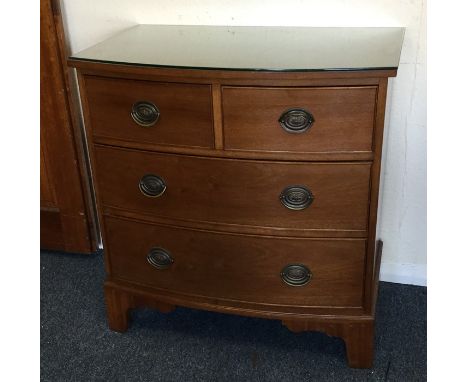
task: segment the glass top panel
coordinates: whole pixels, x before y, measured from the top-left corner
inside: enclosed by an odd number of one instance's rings
[[[145,65],[151,66],[208,69],[292,71],[327,70],[389,69],[398,67],[405,28],[393,27],[253,27],[158,25],[137,25],[70,57],[75,59],[113,63]]]

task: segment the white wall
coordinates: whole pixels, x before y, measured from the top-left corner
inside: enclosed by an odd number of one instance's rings
[[[381,280],[422,285],[426,285],[426,7],[425,0],[260,0],[63,0],[64,21],[68,28],[72,52],[77,52],[109,37],[119,31],[136,24],[195,24],[218,25],[273,25],[296,26],[403,26],[407,28],[397,77],[390,80],[386,121],[386,140],[384,151],[378,233],[384,241]]]

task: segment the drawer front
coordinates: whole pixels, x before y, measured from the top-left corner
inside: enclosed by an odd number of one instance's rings
[[[85,76],[85,85],[92,131],[98,142],[100,136],[128,141],[167,145],[203,147],[210,148],[214,146],[211,98],[211,87],[207,85],[168,83],[119,79],[113,79],[90,76]]]
[[[266,88],[244,87],[223,87],[222,95],[223,101],[225,148],[231,150],[242,150],[288,152],[371,152],[376,98],[376,87],[318,88]]]
[[[215,298],[288,305],[361,307],[365,250],[365,239],[295,239],[234,235],[159,226],[110,217],[106,217],[105,222],[113,277],[119,278],[177,292]]]
[[[117,207],[169,218],[265,227],[280,227],[294,229],[367,230],[370,164],[329,163],[315,164],[300,162],[277,162],[219,159],[152,153],[96,146],[95,155],[100,196],[104,205]]]

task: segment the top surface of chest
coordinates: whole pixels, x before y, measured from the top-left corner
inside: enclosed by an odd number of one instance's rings
[[[327,28],[313,27],[249,27],[203,26],[139,25],[124,31],[105,41],[76,54],[71,58],[79,60],[164,67],[235,70],[300,71],[385,69],[397,69],[405,28],[391,27],[387,28],[331,27]]]

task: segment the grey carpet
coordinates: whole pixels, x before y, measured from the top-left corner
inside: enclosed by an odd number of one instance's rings
[[[102,254],[89,256],[42,251],[41,256],[41,381],[286,381],[391,381],[406,382],[426,380],[426,288],[381,282],[378,300],[374,368],[370,370],[349,369],[346,364],[344,343],[339,339],[318,332],[292,333],[276,321],[213,313],[179,308],[167,315],[146,309],[137,310],[132,313],[133,320],[128,332],[121,334],[110,331],[106,323],[102,285],[104,277]]]

